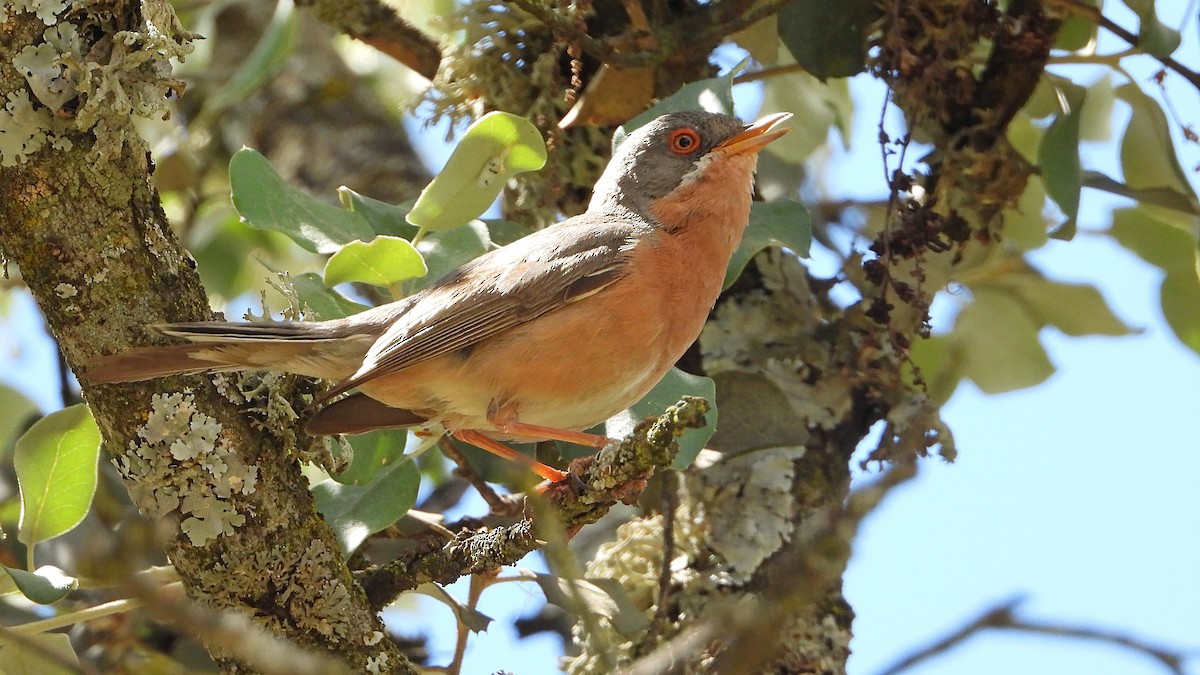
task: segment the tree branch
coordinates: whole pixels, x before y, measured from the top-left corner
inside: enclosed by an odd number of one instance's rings
[[[317,17],[328,24],[392,57],[425,78],[431,79],[436,75],[442,56],[438,44],[402,18],[395,8],[379,0],[297,0],[297,5],[309,7]]]
[[[882,671],[878,675],[895,675],[946,652],[987,629],[1000,629],[1037,634],[1093,640],[1126,648],[1152,658],[1176,675],[1185,675],[1184,664],[1186,657],[1182,652],[1167,649],[1114,632],[1088,627],[1025,620],[1016,617],[1016,610],[1025,598],[1019,595],[985,610],[977,617],[946,636],[900,659]]]
[[[572,463],[571,472],[580,482],[576,485],[555,484],[542,495],[566,532],[571,533],[603,516],[615,503],[635,501],[645,486],[646,479],[655,472],[670,465],[679,449],[675,440],[685,429],[703,427],[708,405],[703,399],[686,397],[659,417],[641,422],[629,437],[600,451],[596,456],[583,458]],[[487,572],[516,562],[545,543],[539,536],[536,520],[526,517],[514,525],[473,532],[460,532],[452,541],[442,544],[440,539],[394,561],[356,573],[372,605],[381,608],[391,603],[399,594],[428,582],[446,584],[466,575]]]
[[[1117,24],[1103,14],[1100,8],[1088,4],[1079,0],[1051,0],[1052,4],[1057,4],[1073,14],[1087,19],[1094,22],[1119,37],[1131,46],[1140,49],[1140,42],[1138,36]],[[1169,55],[1162,57],[1151,55],[1167,68],[1182,76],[1199,91],[1200,89],[1200,74],[1188,68]]]
[[[192,600],[218,613],[233,612],[287,641],[344,661],[353,672],[413,673],[413,666],[384,634],[384,626],[350,576],[333,533],[317,513],[293,452],[303,449],[281,429],[262,429],[208,377],[178,377],[125,385],[84,386],[84,394],[135,505],[159,524],[166,551]],[[59,138],[0,171],[0,249],[7,260],[16,263],[71,368],[81,372],[92,357],[147,341],[147,325],[168,321],[211,319],[212,313],[192,259],[175,238],[151,181],[149,154],[133,128],[132,111],[157,106],[173,81],[160,78],[170,56],[185,55],[190,37],[171,15],[142,16],[142,4],[131,0],[73,9],[52,19],[77,26],[90,82],[79,83],[76,105],[37,117]],[[47,25],[35,14],[10,12],[0,51],[0,97],[30,95],[25,79],[12,65],[14,53],[41,42]],[[232,670],[242,666],[237,656],[211,640],[206,645],[215,658]],[[187,453],[171,453],[169,445],[187,440]],[[292,393],[274,390],[263,396],[288,397]],[[86,110],[98,121],[88,124],[81,113]],[[114,90],[126,98],[106,98]]]

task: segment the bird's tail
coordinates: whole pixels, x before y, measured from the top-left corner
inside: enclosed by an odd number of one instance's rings
[[[92,384],[140,381],[169,375],[246,370],[273,370],[331,379],[341,379],[354,373],[373,340],[370,334],[353,334],[346,322],[253,322],[249,323],[205,322],[162,324],[153,327],[160,333],[189,340],[191,344],[145,347],[93,358],[80,378]]]

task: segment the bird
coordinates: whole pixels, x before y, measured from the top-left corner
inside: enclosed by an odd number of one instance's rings
[[[559,440],[602,449],[610,440],[585,431],[632,405],[652,389],[698,337],[721,291],[727,266],[748,224],[758,152],[791,129],[777,127],[792,114],[776,112],[748,125],[731,115],[693,110],[661,115],[629,134],[603,171],[585,211],[479,256],[413,295],[344,318],[322,321],[189,322],[152,325],[156,332],[189,341],[182,344],[138,348],[92,359],[80,378],[92,385],[139,381],[170,375],[256,370],[279,371],[336,381],[315,403],[305,431],[313,435],[364,433],[377,428],[418,427],[445,432],[461,441],[525,465],[544,479],[558,482],[569,475],[510,448],[506,443]]]

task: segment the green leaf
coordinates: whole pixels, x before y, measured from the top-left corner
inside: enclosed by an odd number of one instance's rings
[[[1178,160],[1167,119],[1158,103],[1133,83],[1126,83],[1117,88],[1116,95],[1132,107],[1132,115],[1121,143],[1121,162],[1125,184],[1136,190],[1155,188],[1165,188],[1184,196],[1189,204],[1197,204],[1197,199]]]
[[[405,285],[405,289],[411,292],[420,290],[439,280],[447,274],[486,252],[492,247],[492,240],[489,235],[490,223],[507,223],[507,221],[488,221],[472,220],[466,226],[429,234],[418,241],[416,249],[421,255],[429,271],[422,277]],[[398,205],[392,205],[360,195],[343,186],[339,191],[343,204],[363,217],[377,233],[396,236],[412,240],[420,229],[404,220],[412,206],[411,202]]]
[[[20,642],[12,641],[0,648],[0,660],[4,665],[4,674],[9,675],[74,675],[80,671],[78,658],[74,652],[69,635],[65,633],[44,633],[24,637]],[[74,668],[67,668],[63,663],[74,664]],[[53,654],[58,658],[50,658],[47,654]]]
[[[1173,271],[1167,274],[1160,288],[1160,301],[1164,317],[1180,341],[1195,352],[1200,353],[1200,279],[1194,269]]]
[[[1173,220],[1191,225],[1191,217],[1200,215],[1200,205],[1188,194],[1184,194],[1168,187],[1136,189],[1118,181],[1098,171],[1084,171],[1083,186],[1131,198],[1147,206],[1159,207],[1187,215],[1187,219],[1173,218]]]
[[[1089,86],[1087,90],[1087,98],[1082,110],[1080,126],[1080,138],[1084,141],[1107,141],[1112,139],[1113,135],[1114,104],[1115,98],[1113,80],[1111,73],[1107,73]]]
[[[359,282],[386,287],[404,280],[424,276],[428,271],[421,256],[408,240],[391,236],[381,235],[366,243],[359,241],[349,242],[330,257],[323,272],[324,283],[331,287],[342,283]]]
[[[844,145],[849,143],[854,110],[848,79],[844,79],[822,82],[808,73],[797,73],[782,77],[769,78],[765,81],[762,111],[789,111],[805,123],[792,125],[792,131],[774,142],[765,149],[766,153],[796,163],[810,155],[814,150],[824,145],[829,138],[829,129],[834,126],[839,132]]]
[[[261,154],[251,148],[241,148],[230,160],[229,172],[232,200],[243,220],[251,227],[282,232],[309,252],[332,253],[351,241],[372,239],[371,227],[357,214],[321,201],[284,180]]]
[[[664,98],[644,112],[636,116],[621,126],[614,132],[612,140],[612,149],[614,153],[632,132],[658,117],[669,113],[700,109],[712,112],[733,115],[734,109],[732,89],[736,68],[724,76],[688,83],[673,94]]]
[[[50,605],[66,597],[70,592],[78,587],[78,579],[70,576],[57,567],[49,566],[43,566],[32,572],[0,565],[13,581],[17,588],[26,598],[35,603],[43,605]]]
[[[1045,190],[1059,206],[1067,217],[1066,222],[1050,236],[1069,241],[1074,236],[1079,209],[1082,180],[1082,168],[1079,151],[1079,133],[1081,116],[1087,90],[1062,78],[1053,78],[1060,96],[1062,107],[1044,135],[1038,152]]]
[[[353,301],[327,286],[319,275],[312,273],[306,273],[290,277],[293,286],[301,302],[309,308],[321,320],[341,318],[355,314],[368,308],[367,306]]]
[[[411,240],[419,229],[407,222],[406,218],[416,201],[410,200],[395,205],[365,196],[345,186],[340,186],[338,190],[339,200],[345,208],[352,211],[364,219],[376,234],[400,237]]]
[[[1041,324],[1030,315],[1025,305],[1010,293],[995,289],[971,287],[974,298],[959,314],[952,333],[953,347],[961,353],[963,375],[973,381],[984,393],[999,393],[1028,387],[1041,383],[1053,373],[1054,368],[1039,341],[1038,335]]]
[[[763,66],[771,66],[776,65],[779,48],[777,16],[773,14],[762,19],[741,30],[729,35],[728,39],[743,49],[756,61]],[[762,5],[760,1],[754,4],[751,9]]]
[[[56,537],[69,531],[81,522],[88,512],[97,485],[97,468],[101,439],[99,431],[86,404],[79,404],[50,414],[38,421],[17,441],[14,459],[22,503],[18,539],[27,546]]]
[[[782,7],[778,16],[779,37],[797,62],[811,74],[823,81],[831,77],[849,77],[864,71],[867,52],[867,35],[870,24],[877,19],[880,13],[876,4],[871,0],[845,0],[841,2],[829,2],[825,0],[793,0]]]
[[[1179,32],[1162,24],[1157,18],[1154,0],[1123,0],[1125,4],[1139,16],[1140,22],[1138,36],[1138,47],[1143,51],[1158,58],[1164,58],[1170,56],[1180,45],[1181,37]]]
[[[1133,252],[1147,262],[1168,271],[1190,272],[1196,269],[1197,257],[1197,245],[1196,236],[1190,232],[1154,218],[1143,209],[1134,207],[1114,209],[1109,235],[1125,248]]]
[[[508,180],[515,175],[543,168],[547,158],[544,140],[536,127],[524,118],[504,112],[492,112],[483,116],[469,127],[444,168],[422,192],[406,220],[427,232],[447,230],[464,225],[481,215],[493,203]]]
[[[29,421],[39,413],[36,405],[22,394],[6,385],[0,384],[0,410],[5,411],[0,416],[0,452],[6,450],[13,437],[22,430]]]
[[[728,288],[740,276],[746,265],[759,251],[772,246],[786,247],[801,257],[807,257],[811,243],[811,219],[807,210],[798,202],[786,200],[752,203],[748,226],[738,247],[735,251],[726,272],[723,288]]]
[[[1055,38],[1054,48],[1069,51],[1078,51],[1094,43],[1097,37],[1098,23],[1078,14],[1071,13],[1064,18]],[[1092,6],[1098,6],[1097,0],[1084,0],[1084,4]]]
[[[943,335],[935,335],[928,338],[915,340],[910,351],[910,357],[925,380],[927,393],[931,402],[941,406],[951,398],[963,376],[961,365],[961,356],[953,340]]]
[[[1052,281],[1036,274],[1013,274],[1003,278],[997,285],[1014,293],[1027,307],[1032,317],[1046,325],[1051,325],[1070,336],[1099,335],[1116,336],[1130,334],[1131,328],[1115,315],[1097,288],[1086,284],[1074,284]]]
[[[610,578],[595,578],[570,580],[547,574],[535,574],[535,580],[545,594],[547,601],[577,615],[588,614],[609,620],[618,633],[624,636],[632,636],[646,629],[649,623],[642,608],[635,604],[619,580]]]
[[[353,458],[349,467],[339,474],[333,477],[337,482],[347,485],[366,485],[376,478],[379,473],[404,456],[410,432],[402,429],[379,429],[367,433],[354,435],[347,437],[353,450]]]
[[[716,396],[715,385],[712,379],[687,373],[677,368],[672,368],[658,385],[639,401],[627,410],[608,420],[604,426],[607,437],[620,439],[630,434],[637,423],[646,418],[660,415],[670,406],[678,402],[683,395],[703,396],[713,407],[708,414],[706,427],[688,430],[679,439],[680,450],[673,465],[677,470],[689,467],[714,432],[717,422]]]
[[[401,457],[378,471],[372,480],[363,485],[345,485],[333,479],[326,480],[312,487],[318,509],[332,528],[346,553],[354,551],[368,536],[393,524],[415,504],[420,481],[420,471],[409,457]]]
[[[730,456],[764,449],[804,445],[809,439],[808,429],[802,425],[788,424],[786,420],[797,418],[796,408],[776,383],[763,375],[737,370],[726,370],[713,375],[717,396],[717,402],[721,412],[721,425],[716,430],[705,446]]]
[[[1003,238],[1005,242],[1025,251],[1036,249],[1048,243],[1047,221],[1043,214],[1046,197],[1042,179],[1034,174],[1027,181],[1026,186],[1014,209],[1005,212],[1003,222]]]

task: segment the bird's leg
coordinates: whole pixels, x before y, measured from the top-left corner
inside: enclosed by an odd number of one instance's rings
[[[504,444],[474,430],[462,430],[453,432],[452,436],[461,441],[475,446],[511,461],[528,466],[531,470],[543,478],[553,482],[558,482],[567,477],[567,473],[554,468],[516,451]]]
[[[529,424],[520,422],[517,418],[515,405],[511,404],[490,409],[488,413],[488,419],[498,430],[507,434],[539,440],[545,439],[568,442],[599,449],[604,447],[613,441],[604,436],[565,429]]]

